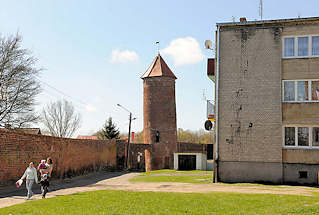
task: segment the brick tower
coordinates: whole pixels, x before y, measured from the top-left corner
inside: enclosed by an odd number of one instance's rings
[[[151,149],[146,152],[145,162],[146,167],[146,171],[166,168],[173,169],[173,164],[174,160],[173,153],[177,151],[177,141],[176,118],[175,87],[175,80],[177,79],[174,74],[169,68],[159,53],[150,66],[141,78],[143,79],[144,97],[143,107],[144,115],[144,143],[151,145]]]

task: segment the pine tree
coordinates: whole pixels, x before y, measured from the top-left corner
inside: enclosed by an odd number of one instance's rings
[[[102,129],[97,134],[100,139],[115,139],[119,138],[119,134],[120,134],[119,130],[117,129],[115,124],[113,123],[112,118],[113,117],[109,117],[107,121],[105,123]]]

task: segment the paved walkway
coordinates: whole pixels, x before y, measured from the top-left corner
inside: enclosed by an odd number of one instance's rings
[[[136,177],[139,173],[115,173],[100,172],[89,175],[75,178],[71,180],[66,180],[57,182],[53,182],[53,190],[47,194],[47,198],[63,195],[98,190],[117,190],[140,191],[169,192],[196,193],[223,192],[248,193],[261,194],[272,194],[295,195],[299,195],[312,196],[314,191],[319,193],[319,189],[315,188],[299,186],[281,186],[245,185],[215,184],[197,184],[181,183],[163,182],[159,183],[141,182],[130,182],[129,179]],[[25,198],[26,191],[22,189],[7,188],[0,190],[0,208],[9,206],[25,202],[26,196]],[[38,194],[31,199],[36,200],[42,197]],[[39,186],[35,185],[34,190],[39,189]]]

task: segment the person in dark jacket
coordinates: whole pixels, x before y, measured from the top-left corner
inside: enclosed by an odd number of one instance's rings
[[[45,175],[42,175],[42,178],[40,182],[41,186],[42,198],[45,198],[46,194],[47,194],[49,185],[50,185],[49,183],[47,174],[43,174]]]

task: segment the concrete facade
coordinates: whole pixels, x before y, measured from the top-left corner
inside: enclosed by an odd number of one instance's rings
[[[280,20],[250,22],[217,24],[219,31],[219,47],[219,53],[215,53],[219,64],[218,97],[218,128],[217,132],[218,138],[218,180],[226,182],[260,182],[283,183],[318,183],[318,163],[319,150],[312,148],[302,152],[303,148],[299,147],[294,151],[286,150],[284,143],[284,126],[312,126],[319,127],[319,103],[308,101],[287,103],[283,101],[283,80],[302,80],[319,79],[319,58],[314,57],[292,58],[286,59],[283,55],[283,38],[288,37],[319,35],[319,18]],[[300,171],[309,171],[307,179],[298,180]],[[304,156],[310,157],[311,162],[305,161]],[[296,158],[297,153],[300,157]]]

